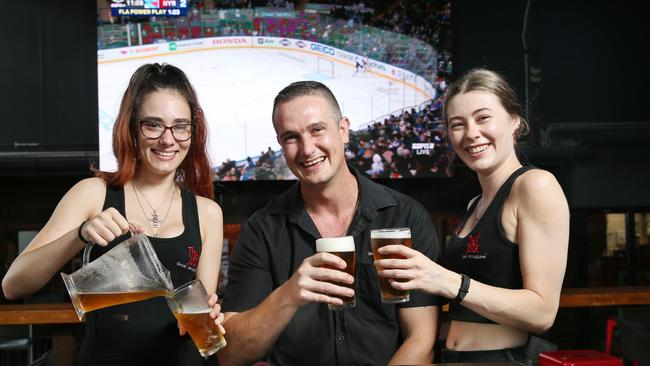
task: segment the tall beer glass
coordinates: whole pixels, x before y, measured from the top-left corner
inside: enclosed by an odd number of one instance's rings
[[[200,354],[205,358],[217,352],[221,349],[226,346],[226,341],[218,327],[209,315],[211,308],[208,304],[208,295],[202,283],[198,280],[194,280],[174,290],[173,298],[167,298],[168,304],[174,315],[182,326],[186,329],[198,349]]]
[[[387,245],[404,245],[410,248],[412,247],[411,235],[410,228],[390,228],[371,230],[371,243],[374,260],[387,259],[405,259],[401,256],[383,255],[378,254],[378,249]],[[384,303],[403,303],[409,301],[409,290],[398,290],[392,287],[388,278],[378,276],[381,294],[381,301]],[[377,268],[379,271],[381,268]]]
[[[335,255],[345,261],[347,266],[343,271],[355,277],[355,264],[356,260],[354,238],[351,236],[344,236],[346,237],[330,238],[322,238],[316,240],[316,248],[317,252],[327,252]],[[356,304],[355,296],[350,297],[342,297],[343,305],[339,307],[328,303],[328,308],[331,310],[341,310],[354,308]],[[337,283],[337,285],[347,287],[354,290],[354,283],[352,284]],[[326,268],[341,270],[338,268],[326,265]]]

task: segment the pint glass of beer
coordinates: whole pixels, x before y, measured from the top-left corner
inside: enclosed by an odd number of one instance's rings
[[[378,249],[387,245],[404,245],[410,248],[412,245],[410,228],[391,228],[371,230],[371,243],[374,260],[386,259],[388,258],[403,259],[403,256],[381,255],[378,253]],[[378,277],[381,291],[381,301],[384,303],[401,303],[409,301],[409,291],[404,291],[393,288],[386,277]]]
[[[354,238],[351,236],[344,236],[346,237],[328,238],[321,238],[316,240],[316,252],[327,252],[335,255],[345,261],[347,265],[345,269],[343,270],[355,278],[355,249]],[[350,297],[343,297],[343,306],[328,305],[329,310],[341,310],[354,308],[356,304],[355,296]],[[354,284],[349,284],[337,283],[337,285],[345,286],[354,290]],[[338,268],[330,266],[324,266],[327,268],[341,270]]]
[[[218,327],[209,315],[211,308],[208,304],[208,295],[202,283],[197,279],[183,285],[175,290],[172,298],[167,298],[168,305],[179,322],[187,331],[198,349],[200,354],[205,358],[217,352],[221,349],[226,346],[226,341]]]

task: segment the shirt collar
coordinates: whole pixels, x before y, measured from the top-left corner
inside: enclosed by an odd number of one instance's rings
[[[364,230],[371,221],[378,215],[378,211],[384,208],[398,205],[396,200],[390,195],[387,187],[373,182],[368,178],[362,175],[355,169],[348,165],[358,184],[360,197],[357,211],[349,232],[354,235],[358,232]],[[288,215],[290,221],[300,226],[305,230],[317,238],[320,236],[313,222],[306,211],[300,188],[300,182],[297,182],[270,204],[268,209],[269,215],[279,215],[284,214]]]

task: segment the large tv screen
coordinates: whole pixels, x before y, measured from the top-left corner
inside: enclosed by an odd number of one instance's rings
[[[379,14],[377,9],[357,5],[344,7],[309,3],[304,11],[296,11],[291,7],[270,7],[218,8],[219,1],[163,1],[98,1],[98,85],[100,169],[110,171],[117,169],[111,145],[112,129],[122,95],[133,72],[142,64],[154,62],[174,64],[184,70],[195,87],[209,125],[209,152],[217,180],[229,181],[295,179],[286,165],[271,122],[272,103],[277,92],[290,83],[299,80],[317,80],[327,85],[338,99],[342,112],[351,122],[351,140],[346,149],[346,160],[362,173],[375,178],[446,177],[452,176],[451,155],[440,114],[440,98],[451,70],[449,35],[450,22],[448,1],[423,2],[428,9],[421,10],[435,13],[433,24],[423,24],[413,33],[395,26],[400,15]],[[382,28],[390,25],[391,31]]]

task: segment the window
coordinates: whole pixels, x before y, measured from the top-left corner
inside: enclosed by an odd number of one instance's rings
[[[606,228],[606,246],[600,258],[602,276],[600,285],[611,286],[642,285],[650,285],[650,213],[631,213],[611,213],[605,214]],[[635,234],[630,242],[627,236],[631,231]]]

